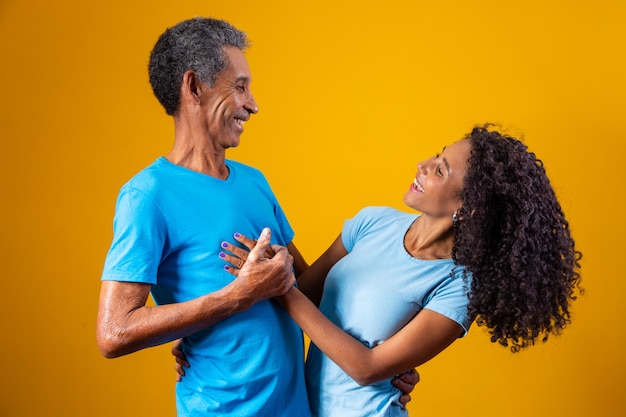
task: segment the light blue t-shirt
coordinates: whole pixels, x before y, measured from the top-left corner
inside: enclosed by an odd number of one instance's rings
[[[348,252],[330,271],[326,279],[320,309],[331,321],[370,348],[377,346],[396,333],[425,307],[458,322],[467,332],[471,323],[467,313],[467,284],[463,278],[463,267],[456,266],[451,259],[435,260],[422,260],[412,257],[404,248],[404,235],[418,216],[383,207],[370,207],[362,210],[353,219],[346,221],[342,233],[342,241]],[[387,379],[368,386],[360,386],[311,342],[306,364],[307,388],[313,415],[321,417],[406,416],[408,411],[403,410],[398,400],[401,393]]]
[[[166,158],[160,158],[129,181],[120,191],[116,207],[113,242],[105,262],[102,279],[152,284],[152,296],[158,305],[186,301],[221,289],[236,278],[223,269],[225,263],[218,257],[221,241],[234,242],[232,236],[235,231],[255,238],[264,227],[271,227],[273,244],[285,245],[293,239],[293,231],[261,171],[228,159],[229,176],[225,181],[172,164]],[[177,407],[179,416],[257,416],[278,417],[309,416],[303,369],[304,348],[301,331],[288,315],[273,301],[265,300],[185,339],[183,347],[191,365],[182,381],[177,384]]]

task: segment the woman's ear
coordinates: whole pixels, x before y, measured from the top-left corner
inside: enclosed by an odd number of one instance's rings
[[[453,222],[461,221],[463,220],[466,213],[465,214],[465,209],[464,207],[460,207],[453,213],[452,218]],[[469,215],[470,219],[475,213],[475,209],[473,209]]]
[[[460,206],[460,207],[456,209],[452,216],[452,219],[454,223],[463,219],[463,215],[464,211],[463,206]]]

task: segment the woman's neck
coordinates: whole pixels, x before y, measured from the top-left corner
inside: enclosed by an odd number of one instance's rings
[[[429,219],[424,216],[420,216],[415,220],[407,231],[404,237],[404,246],[408,253],[415,258],[428,260],[447,259],[451,258],[451,254],[453,245],[453,237],[452,220],[442,219]]]

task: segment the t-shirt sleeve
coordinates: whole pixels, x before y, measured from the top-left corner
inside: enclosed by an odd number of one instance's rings
[[[469,282],[465,282],[462,276],[464,268],[456,266],[455,269],[455,277],[449,277],[440,284],[431,294],[427,299],[422,308],[437,312],[458,323],[464,330],[463,337],[467,334],[473,320],[468,315],[467,307],[468,301]]]
[[[105,261],[102,277],[102,280],[124,281],[156,284],[157,271],[162,257],[166,233],[165,223],[162,214],[152,200],[142,192],[131,187],[125,186],[121,190],[117,201],[113,229],[113,240]]]
[[[274,209],[276,221],[280,229],[282,240],[285,244],[289,243],[293,240],[294,236],[294,231],[289,222],[283,210],[275,196],[274,195],[275,205],[275,209]]]
[[[351,252],[356,242],[363,234],[367,233],[374,221],[380,221],[385,212],[389,210],[384,207],[367,207],[362,209],[352,218],[345,221],[344,224],[341,235],[344,246],[348,252]]]

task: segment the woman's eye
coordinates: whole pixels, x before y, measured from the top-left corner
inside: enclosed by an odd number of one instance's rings
[[[437,168],[437,171],[438,175],[443,176],[443,172],[441,168]]]

